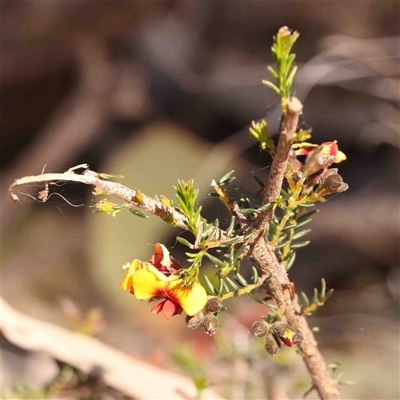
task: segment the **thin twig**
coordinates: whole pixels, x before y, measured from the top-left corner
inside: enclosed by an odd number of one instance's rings
[[[15,201],[19,200],[17,195],[12,191],[17,187],[23,185],[42,182],[52,184],[56,182],[78,182],[94,186],[98,191],[112,195],[128,203],[141,209],[164,219],[169,218],[172,220],[174,225],[187,230],[187,226],[184,223],[185,216],[173,208],[166,205],[138,191],[129,188],[117,182],[109,180],[102,179],[99,173],[89,170],[87,164],[83,164],[78,166],[74,167],[63,173],[47,173],[35,176],[29,176],[18,179],[10,186],[9,191],[11,198]],[[85,168],[84,174],[76,174],[74,171],[79,168]]]

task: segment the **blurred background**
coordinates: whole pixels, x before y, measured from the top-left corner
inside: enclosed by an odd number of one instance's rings
[[[22,187],[18,193],[22,203],[13,203],[8,196],[8,187],[16,178],[48,172],[61,172],[79,163],[88,163],[93,171],[125,175],[124,184],[147,194],[173,197],[176,180],[194,178],[207,218],[227,218],[222,205],[209,198],[210,182],[234,168],[238,184],[250,198],[258,187],[252,176],[266,177],[271,161],[248,132],[250,121],[266,118],[273,134],[277,133],[280,114],[278,97],[260,83],[270,77],[265,67],[273,62],[270,51],[273,35],[284,25],[301,33],[295,49],[299,71],[293,88],[305,107],[300,126],[313,128],[313,143],[336,140],[349,159],[338,167],[351,189],[321,205],[312,225],[311,245],[300,250],[289,274],[299,290],[311,294],[324,277],[335,295],[309,321],[321,330],[315,335],[328,362],[340,362],[344,380],[355,381],[355,385],[342,387],[343,399],[399,399],[399,2],[210,2],[157,0],[149,2],[95,2],[39,1],[2,3],[1,89],[2,203],[2,296],[21,313],[68,328],[94,334],[105,344],[165,369],[205,378],[220,395],[229,399],[301,399],[310,382],[300,356],[288,349],[272,362],[258,342],[248,336],[247,328],[267,310],[246,299],[228,302],[223,326],[214,339],[186,328],[182,317],[167,321],[150,313],[150,304],[141,303],[118,287],[124,274],[120,266],[135,258],[148,259],[156,242],[166,243],[174,257],[184,264],[185,254],[174,238],[181,233],[156,218],[142,219],[127,213],[115,217],[93,213],[91,189],[77,185],[61,185],[45,204],[34,199],[42,186]],[[22,350],[3,338],[3,391],[13,398],[11,383],[40,387],[58,371],[52,358],[36,360],[31,352]]]

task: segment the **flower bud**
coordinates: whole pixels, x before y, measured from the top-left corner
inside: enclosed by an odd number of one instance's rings
[[[203,323],[202,321],[203,328],[206,333],[211,336],[215,334],[217,332],[219,325],[219,323],[217,317],[212,314],[207,314],[204,316]]]
[[[272,330],[286,346],[291,347],[293,347],[294,343],[295,333],[294,329],[288,324],[287,323],[280,321],[276,321],[272,326]]]
[[[335,158],[333,155],[327,154],[324,151],[324,146],[321,145],[313,151],[307,156],[303,171],[305,175],[309,176],[323,169],[327,168],[334,162]]]
[[[303,173],[301,171],[297,171],[292,174],[291,179],[296,183],[303,177]]]
[[[269,354],[274,357],[279,353],[281,346],[279,339],[275,338],[274,334],[270,333],[266,335],[264,346],[268,353]]]
[[[204,319],[204,315],[202,311],[201,311],[196,314],[192,316],[187,316],[185,321],[189,329],[195,329],[199,328],[202,324]]]
[[[348,184],[344,183],[343,179],[339,174],[335,173],[334,173],[322,179],[320,184],[322,189],[330,193],[340,193],[348,189]]]
[[[253,323],[252,327],[250,330],[252,334],[256,337],[261,337],[266,336],[269,330],[269,324],[264,320],[260,320],[262,321],[257,321]]]
[[[207,302],[205,306],[205,312],[208,313],[212,313],[217,312],[221,310],[223,306],[222,301],[217,297],[211,297]]]

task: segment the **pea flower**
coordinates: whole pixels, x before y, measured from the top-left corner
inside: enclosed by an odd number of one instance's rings
[[[178,262],[171,256],[170,256],[169,252],[165,246],[156,242],[155,249],[155,253],[150,257],[149,262],[162,272],[167,275],[171,273],[175,273],[181,270],[182,268]]]
[[[282,343],[289,347],[293,347],[296,341],[296,333],[292,327],[288,324],[283,322],[277,321],[279,322],[275,322],[272,326],[272,330],[274,334],[278,337]]]
[[[122,289],[130,291],[139,300],[159,301],[151,310],[152,313],[157,314],[162,312],[163,316],[168,320],[174,315],[181,314],[183,310],[191,317],[203,309],[207,301],[207,294],[204,288],[198,283],[193,281],[188,284],[181,278],[177,275],[171,273],[178,264],[176,261],[172,261],[166,248],[160,244],[156,244],[156,252],[150,259],[151,262],[144,262],[139,260],[135,260],[123,266],[126,272],[125,276],[120,285]]]
[[[338,149],[337,141],[332,142],[324,142],[320,145],[318,145],[306,142],[298,143],[294,143],[292,146],[293,149],[297,149],[295,151],[296,155],[308,155],[318,148],[322,146],[322,153],[326,155],[333,156],[333,163],[339,163],[347,159],[346,155]]]

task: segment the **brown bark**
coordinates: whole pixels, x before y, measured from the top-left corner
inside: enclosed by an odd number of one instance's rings
[[[274,275],[268,282],[269,290],[277,305],[285,310],[285,315],[289,324],[302,333],[303,341],[299,346],[305,363],[310,374],[313,385],[318,392],[321,399],[338,399],[339,393],[338,383],[330,376],[325,362],[319,350],[313,334],[304,316],[299,315],[300,307],[298,303],[292,299],[291,290],[293,286],[288,277],[284,265],[279,263],[274,252],[274,247],[266,243],[263,237],[263,230],[269,227],[273,216],[274,210],[270,208],[260,215],[256,222],[257,230],[254,236],[250,255],[255,259],[264,276]],[[289,152],[291,148],[293,135],[296,130],[299,116],[302,110],[302,103],[296,98],[291,98],[288,104],[288,109],[282,120],[280,136],[277,148],[272,165],[264,197],[263,204],[267,204],[276,200],[280,193],[288,160]]]

